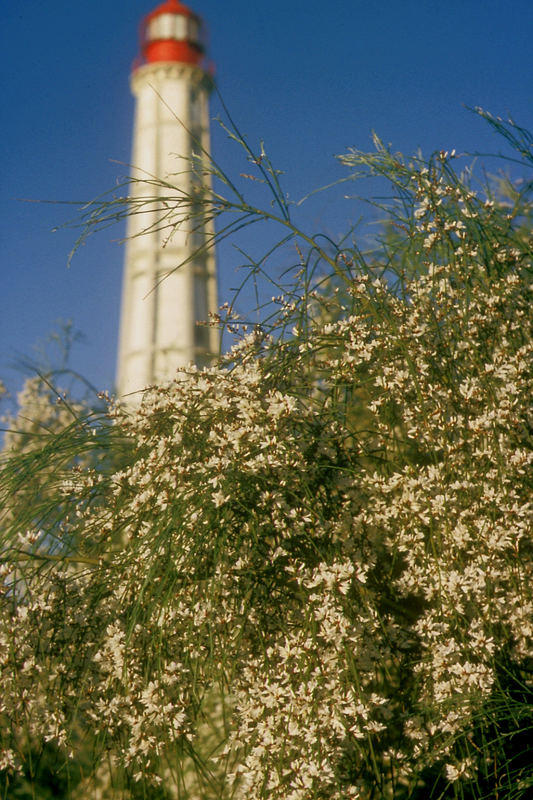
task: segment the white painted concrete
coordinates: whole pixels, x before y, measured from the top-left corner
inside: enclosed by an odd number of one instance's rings
[[[136,179],[131,188],[133,203],[128,223],[119,342],[117,389],[119,397],[129,396],[154,383],[173,378],[178,368],[194,364],[204,366],[218,353],[219,335],[216,329],[199,326],[197,322],[206,322],[208,311],[217,312],[216,271],[214,253],[194,254],[200,243],[212,234],[212,227],[203,223],[197,231],[198,220],[186,220],[189,212],[178,202],[202,184],[191,172],[192,153],[210,152],[208,103],[211,79],[199,66],[172,62],[157,62],[138,67],[133,73],[131,83],[136,102],[131,176]],[[140,206],[142,198],[153,197],[153,202]],[[154,185],[154,179],[165,180],[165,187]]]

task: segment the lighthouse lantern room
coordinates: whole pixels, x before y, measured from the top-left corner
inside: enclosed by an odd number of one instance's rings
[[[208,104],[213,79],[205,64],[205,39],[203,21],[179,0],[167,0],[146,16],[141,25],[140,55],[133,67],[131,85],[135,100],[135,112],[132,157],[132,213],[128,220],[119,341],[117,392],[120,397],[137,398],[140,391],[151,384],[175,377],[177,369],[192,364],[207,365],[218,350],[218,331],[204,325],[210,312],[217,310],[216,271],[213,251],[202,249],[213,232],[210,223],[202,220],[199,203],[192,218],[178,209],[175,214],[168,210],[173,205],[192,208],[195,195],[207,190],[206,177],[199,177],[198,165],[210,152]]]

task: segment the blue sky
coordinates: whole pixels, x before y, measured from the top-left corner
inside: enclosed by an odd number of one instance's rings
[[[284,170],[285,189],[294,199],[344,174],[333,157],[351,146],[371,150],[371,130],[406,154],[421,148],[425,155],[437,149],[494,152],[500,145],[488,128],[464,107],[481,106],[496,114],[510,114],[521,124],[533,130],[533,71],[531,53],[533,22],[530,0],[385,0],[381,3],[358,0],[272,0],[265,2],[191,0],[191,6],[206,19],[210,33],[210,55],[216,64],[217,83],[229,109],[253,147],[262,139],[275,165]],[[3,156],[1,177],[0,376],[14,389],[23,379],[11,366],[21,357],[39,358],[39,346],[57,327],[57,320],[71,319],[86,341],[73,349],[72,365],[100,389],[113,388],[123,255],[118,227],[91,239],[67,270],[67,257],[77,235],[72,229],[50,232],[78,214],[70,202],[88,200],[111,188],[126,173],[130,155],[133,104],[128,85],[129,70],[137,51],[138,21],[158,3],[145,0],[99,3],[74,3],[70,0],[27,0],[3,8],[0,51],[2,61],[1,106],[5,120],[0,133]],[[355,206],[329,200],[324,194],[301,210],[305,224],[336,234],[348,229]],[[220,300],[226,300],[239,279],[236,269],[243,259],[228,245],[219,254]],[[248,170],[239,153],[215,123],[213,131],[213,153],[232,174]],[[217,98],[213,98],[212,117],[222,113]],[[256,246],[264,245],[259,233]]]

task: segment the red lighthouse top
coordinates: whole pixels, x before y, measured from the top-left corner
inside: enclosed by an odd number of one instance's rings
[[[201,18],[193,12],[179,0],[165,0],[144,18],[141,24],[141,63],[172,62],[200,65],[203,59],[205,50],[203,24]]]

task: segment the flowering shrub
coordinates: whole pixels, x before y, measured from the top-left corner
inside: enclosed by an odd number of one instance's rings
[[[277,302],[281,310],[271,323],[246,332],[220,364],[204,370],[187,370],[175,381],[148,389],[139,405],[109,405],[119,454],[113,462],[70,465],[64,458],[54,477],[64,545],[51,547],[49,531],[17,531],[17,516],[7,512],[2,548],[5,563],[1,613],[2,763],[6,788],[20,771],[31,772],[27,757],[48,742],[73,762],[90,752],[96,778],[73,778],[71,796],[136,797],[241,798],[296,800],[456,797],[527,798],[532,786],[530,729],[532,724],[533,604],[531,525],[532,397],[531,249],[527,225],[530,197],[509,184],[506,204],[478,192],[453,170],[453,155],[439,154],[428,164],[404,161],[378,145],[377,154],[348,153],[342,160],[352,170],[387,176],[403,201],[391,211],[395,227],[370,256],[340,245],[333,256],[304,234],[326,274],[312,285],[305,268]],[[525,150],[529,141],[519,129],[490,120]],[[90,426],[78,425],[76,448],[95,439]],[[211,197],[215,215],[228,209],[229,200]],[[32,464],[41,469],[42,449]],[[38,520],[39,496],[31,514]]]

